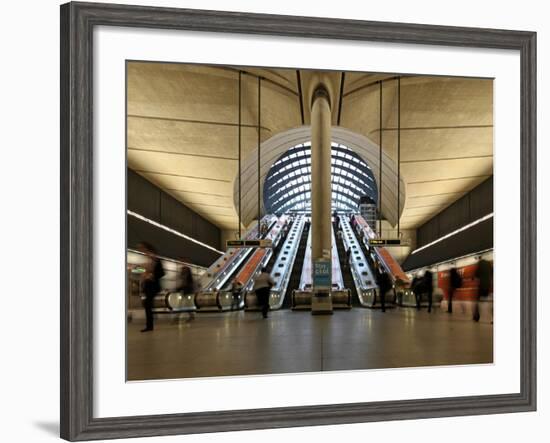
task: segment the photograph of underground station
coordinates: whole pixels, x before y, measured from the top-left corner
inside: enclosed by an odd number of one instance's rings
[[[127,61],[127,294],[127,342],[127,381],[200,377],[479,364],[493,363],[493,79],[385,73],[351,72]]]

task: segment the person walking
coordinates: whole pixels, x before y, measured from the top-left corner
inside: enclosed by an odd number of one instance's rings
[[[264,238],[268,231],[268,226],[266,222],[262,222],[260,228],[261,239],[262,238]]]
[[[193,297],[193,301],[196,293],[196,289],[193,277],[192,272],[189,266],[185,265],[181,267],[181,281],[179,290],[184,296],[189,296]],[[191,320],[195,318],[195,312],[190,310],[189,315],[189,319]]]
[[[239,309],[240,301],[240,297],[243,284],[235,277],[232,282],[231,286],[232,300],[230,309],[233,310],[237,310]]]
[[[145,270],[143,277],[143,289],[145,296],[143,303],[146,320],[146,327],[140,331],[143,332],[151,331],[154,329],[153,308],[153,304],[154,298],[161,289],[160,280],[165,274],[161,261],[158,259],[155,248],[150,243],[143,242],[138,245],[138,250],[144,254],[146,258],[146,261],[143,266]]]
[[[462,286],[462,279],[458,271],[454,265],[450,270],[449,273],[450,284],[449,289],[448,307],[447,310],[448,313],[452,313],[452,303],[453,297],[457,289]]]
[[[379,288],[380,294],[380,300],[381,308],[382,312],[385,312],[385,298],[386,294],[392,287],[390,279],[387,273],[378,263],[377,268],[377,283]]]
[[[426,270],[424,274],[422,286],[427,295],[428,299],[428,313],[431,313],[432,308],[433,296],[433,275],[431,271],[430,270]]]
[[[423,291],[422,284],[423,280],[422,279],[419,275],[415,275],[411,283],[411,288],[415,297],[416,307],[417,311],[421,309],[421,296]]]
[[[478,322],[480,318],[479,305],[480,300],[488,297],[490,290],[492,278],[492,266],[490,262],[480,257],[476,271],[475,276],[479,280],[478,293],[477,297],[474,304],[473,320]]]
[[[289,230],[292,223],[290,220],[289,222],[285,223],[282,229],[282,239],[285,239],[287,235]]]
[[[181,269],[181,277],[180,290],[184,295],[189,295],[194,293],[194,284],[193,279],[192,272],[189,266],[183,265]]]
[[[345,259],[344,268],[346,269],[350,267],[351,251],[351,246],[347,246],[349,247],[345,250]]]
[[[255,279],[253,288],[256,294],[259,306],[260,306],[263,318],[268,318],[269,304],[269,297],[271,288],[275,283],[271,276],[268,272],[266,267],[263,267],[260,274]]]

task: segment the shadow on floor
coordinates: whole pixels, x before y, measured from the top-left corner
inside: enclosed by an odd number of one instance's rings
[[[34,425],[36,428],[40,429],[46,433],[54,436],[59,437],[60,431],[60,427],[58,422],[35,422]]]

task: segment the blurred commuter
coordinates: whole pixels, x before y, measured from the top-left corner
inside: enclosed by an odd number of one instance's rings
[[[346,268],[346,269],[350,266],[351,252],[351,248],[349,245],[345,252],[346,257],[345,258],[344,268]]]
[[[146,327],[140,331],[142,332],[152,331],[154,329],[153,308],[154,297],[160,292],[160,280],[164,275],[165,273],[161,262],[156,255],[156,251],[152,245],[145,242],[143,242],[138,245],[138,250],[144,254],[146,258],[146,261],[143,266],[145,270],[143,277],[143,289],[145,296],[143,304],[145,312],[146,322]]]
[[[242,290],[242,283],[236,278],[235,277],[232,281],[231,286],[232,300],[231,305],[231,310],[239,309],[241,292]]]
[[[263,318],[267,318],[269,309],[269,299],[271,287],[273,287],[275,283],[270,274],[268,273],[267,268],[263,267],[260,274],[255,279],[253,288],[257,296],[258,304],[261,308]]]
[[[380,300],[381,308],[382,312],[385,312],[385,297],[387,292],[391,289],[392,285],[389,276],[379,263],[376,267],[376,279],[380,294]]]
[[[197,291],[196,290],[195,284],[193,276],[192,271],[189,266],[184,265],[181,269],[180,274],[180,285],[179,290],[184,296],[188,296],[192,297],[194,303],[194,298]],[[192,319],[195,317],[195,313],[193,311],[189,311],[189,318]]]
[[[286,238],[287,235],[291,225],[292,225],[293,222],[291,221],[287,221],[289,222],[285,223],[282,229],[282,237],[283,239]]]
[[[448,313],[452,313],[452,301],[454,294],[458,288],[462,287],[462,279],[458,271],[454,265],[449,272],[449,277],[450,281],[449,290],[448,306],[447,311]]]
[[[479,282],[478,291],[478,295],[475,301],[474,305],[473,320],[477,322],[480,318],[479,307],[479,301],[482,299],[487,299],[490,290],[492,278],[492,266],[490,262],[480,257],[476,271],[475,275]]]
[[[422,286],[422,279],[419,275],[415,275],[411,283],[411,290],[412,290],[415,297],[416,307],[417,310],[420,310],[421,296],[423,291]]]
[[[181,272],[180,276],[181,280],[180,286],[180,290],[186,295],[194,294],[194,281],[191,269],[190,270],[189,266],[183,265],[180,272]]]
[[[433,295],[433,275],[431,271],[430,270],[426,270],[424,274],[423,281],[422,283],[423,289],[427,295],[428,301],[428,313],[430,313],[432,309]]]
[[[334,223],[335,229],[338,230],[340,226],[340,218],[336,211],[333,212]]]

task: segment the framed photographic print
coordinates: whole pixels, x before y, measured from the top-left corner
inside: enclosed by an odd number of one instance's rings
[[[536,409],[536,102],[536,34],[531,32],[70,2],[61,8],[61,436],[70,441],[528,411]]]

